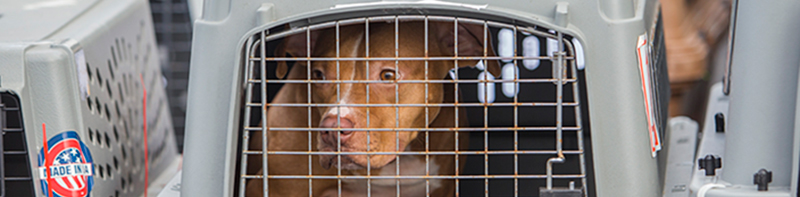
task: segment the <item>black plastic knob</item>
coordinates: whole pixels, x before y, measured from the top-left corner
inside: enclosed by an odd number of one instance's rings
[[[725,132],[725,123],[724,116],[721,112],[716,114],[715,115],[715,129],[717,133],[721,133]]]
[[[708,154],[710,155],[707,155],[703,158],[699,159],[698,162],[699,169],[701,169],[705,170],[706,177],[707,176],[714,176],[716,175],[715,171],[723,166],[722,165],[721,158]]]
[[[756,184],[758,189],[758,191],[767,191],[768,189],[768,185],[772,180],[772,172],[762,168],[758,172],[754,174],[754,184]]]

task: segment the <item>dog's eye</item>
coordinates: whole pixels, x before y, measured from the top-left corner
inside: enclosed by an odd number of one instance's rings
[[[395,75],[395,71],[391,70],[383,70],[380,75],[381,76],[381,80],[395,80],[396,76]]]
[[[315,80],[325,80],[325,77],[323,72],[319,70],[315,70],[317,69],[313,70],[312,75],[312,79]]]

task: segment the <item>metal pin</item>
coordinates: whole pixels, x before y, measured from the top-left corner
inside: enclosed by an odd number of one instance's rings
[[[395,58],[399,57],[399,21],[398,16],[395,16],[394,24],[395,30],[394,34],[395,48],[394,50],[395,54]],[[397,83],[394,82],[395,104],[399,104],[399,93],[398,89],[399,87]],[[395,106],[395,128],[399,128],[399,106]],[[396,176],[400,177],[400,156],[396,156],[396,160],[395,162],[399,165],[395,165]],[[401,151],[399,148],[399,131],[395,130],[395,139],[396,151]],[[400,179],[395,179],[396,187],[396,197],[400,197]],[[399,61],[395,59],[395,71],[399,70],[398,67]]]
[[[307,80],[311,80],[311,63],[310,59],[311,55],[311,38],[310,40],[311,35],[310,28],[306,28],[306,52],[307,60],[306,64],[308,67],[306,68],[307,74]],[[308,128],[312,128],[312,123],[311,112],[312,114],[311,105],[312,101],[311,100],[311,83],[306,83],[307,87],[307,122]],[[308,151],[311,152],[312,150],[312,134],[310,129],[307,130],[308,140]],[[312,157],[310,154],[308,157],[308,171],[309,177],[313,176],[312,169]],[[313,182],[310,178],[308,179],[309,185],[309,197],[313,197]]]
[[[488,154],[484,154],[484,174],[486,177],[484,180],[484,196],[487,197],[489,196],[489,166],[489,162]],[[489,138],[488,134],[488,130],[485,129],[489,127],[488,122],[489,122],[488,117],[489,117],[488,110],[488,105],[484,105],[484,151],[488,153],[488,145],[489,143],[488,138]],[[486,57],[487,55],[487,27],[484,23],[483,30],[483,56]],[[485,92],[482,96],[484,97],[483,101],[489,102],[488,97],[489,93]],[[492,74],[487,72],[489,74],[483,75],[484,79],[482,80],[487,80],[488,76]],[[488,87],[488,83],[494,83],[492,82],[485,82],[483,87]],[[488,65],[485,62],[484,65]],[[485,61],[484,59],[480,61]]]
[[[266,110],[267,110],[266,106],[261,107],[262,121],[262,150],[268,151],[268,135],[269,127],[267,126],[268,120]],[[261,103],[267,103],[267,84],[264,79],[266,79],[266,61],[262,60],[260,62],[260,70],[262,82],[261,85]],[[260,48],[260,57],[266,57],[266,39],[265,34],[267,34],[267,31],[261,31]],[[268,176],[268,155],[264,153],[262,164],[263,173]],[[264,196],[269,196],[268,179],[264,179],[263,182]]]
[[[454,26],[454,56],[458,58],[458,50],[459,46],[458,37],[458,19],[457,17],[453,20]],[[455,83],[454,86],[454,103],[457,104],[459,103],[458,95],[458,79],[457,79],[453,79]],[[459,133],[457,129],[455,132],[455,151],[458,152],[459,150]],[[454,107],[455,115],[455,127],[458,128],[459,126],[459,118],[458,107]],[[460,193],[460,184],[459,179],[455,179],[456,187],[455,196],[459,197]],[[455,174],[459,176],[459,158],[457,155],[455,158]],[[456,78],[457,78],[458,74],[458,61],[454,59],[454,64],[455,74]]]
[[[368,60],[370,56],[369,53],[369,28],[370,30],[369,24],[370,22],[368,18],[365,23],[365,56]],[[369,61],[365,61],[365,80],[369,80],[370,71],[369,68]],[[366,108],[366,120],[367,128],[370,128],[370,109],[368,105]],[[370,159],[371,155],[367,155],[367,176],[371,176],[371,161]],[[366,83],[366,104],[370,104],[370,92],[369,83]],[[367,130],[367,152],[369,152],[371,143],[370,142],[371,135],[370,130]],[[371,179],[367,179],[367,197],[371,197]]]
[[[425,172],[426,176],[430,176],[430,154],[426,154],[430,151],[429,149],[430,141],[429,139],[430,133],[428,130],[429,126],[427,123],[425,126]],[[425,58],[429,57],[428,41],[429,31],[429,20],[428,16],[425,16],[424,21],[424,52]],[[425,60],[424,63],[424,80],[427,81],[429,80],[429,61]],[[429,83],[424,83],[425,89],[425,104],[428,104],[429,90]],[[430,197],[430,179],[426,179],[426,197]],[[429,107],[425,107],[425,121],[426,123],[430,122],[429,118]]]
[[[241,158],[242,157],[240,175],[247,175],[247,163],[248,157],[245,153],[248,149],[249,146],[250,132],[245,130],[241,132],[243,133],[242,142],[243,146],[242,147],[243,150]],[[239,196],[244,197],[246,186],[246,179],[241,179],[239,184]],[[247,69],[245,69],[245,75],[248,79],[252,78],[251,72],[253,61],[246,61],[246,65]],[[245,110],[245,114],[244,125],[250,125],[250,120],[251,108],[246,106]],[[250,99],[252,95],[253,83],[247,83],[246,88],[246,99]],[[247,51],[249,51],[252,46],[253,40],[253,36],[247,40]]]
[[[513,31],[514,32],[512,37],[514,45],[513,44],[514,57],[517,53],[517,30],[518,32],[517,26],[514,26]],[[514,107],[514,128],[519,127],[519,115],[518,108],[519,108],[516,104]],[[518,154],[514,154],[514,175],[519,175],[519,165]],[[515,152],[519,150],[518,147],[519,142],[518,138],[519,134],[519,130],[514,130],[514,150]],[[514,195],[515,197],[519,196],[519,179],[514,178]],[[514,72],[515,77],[513,78],[515,82],[515,89],[518,89],[519,83],[519,76],[519,72]],[[518,103],[518,90],[513,97],[513,103]],[[513,66],[518,70],[517,60],[513,60]]]
[[[335,24],[335,31],[336,37],[335,41],[336,49],[336,79],[340,81],[340,62],[339,57],[340,59],[340,24],[338,20]],[[337,128],[341,130],[341,110],[340,106],[336,106],[337,112]],[[337,138],[337,150],[336,148],[337,153],[341,153],[342,149],[341,148],[341,132],[336,132]],[[341,98],[340,89],[341,83],[336,83],[336,102],[339,103],[341,102]],[[337,175],[341,177],[341,154],[337,154]],[[337,178],[338,197],[342,197],[342,180]]]

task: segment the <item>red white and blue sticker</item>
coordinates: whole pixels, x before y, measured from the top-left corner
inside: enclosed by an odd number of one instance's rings
[[[78,135],[75,131],[67,131],[59,134],[48,140],[48,162],[45,157],[44,149],[40,150],[38,158],[38,172],[44,196],[48,196],[46,191],[52,191],[52,196],[57,197],[88,197],[93,186],[93,169],[91,153],[88,148],[80,139]],[[45,165],[47,163],[51,171],[49,182],[48,180]],[[52,183],[52,187],[48,186],[48,182]]]

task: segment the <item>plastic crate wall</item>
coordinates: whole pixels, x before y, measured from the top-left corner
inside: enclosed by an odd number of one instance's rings
[[[179,162],[173,134],[169,110],[166,106],[167,100],[158,63],[153,27],[147,0],[126,0],[122,1],[82,1],[49,10],[26,9],[20,4],[7,4],[7,19],[0,26],[11,26],[25,33],[0,36],[0,58],[5,60],[0,66],[0,93],[3,97],[3,104],[8,104],[8,94],[18,96],[19,104],[4,107],[5,115],[17,113],[15,118],[0,118],[0,120],[14,120],[15,124],[5,124],[3,137],[25,139],[26,157],[18,160],[28,160],[27,164],[20,166],[30,168],[34,179],[33,183],[34,195],[44,195],[37,164],[44,140],[65,135],[85,143],[85,152],[90,153],[93,172],[86,182],[92,182],[91,190],[86,194],[94,196],[141,196],[144,190],[146,176],[151,182],[160,176],[171,176],[170,165]],[[147,112],[149,171],[145,171],[143,128],[143,98],[147,101]],[[30,21],[41,16],[54,19],[50,21],[41,21],[39,25],[13,25]],[[7,188],[26,189],[22,186],[6,184]],[[20,151],[19,144],[5,143],[14,147],[13,151]],[[32,196],[28,194],[5,193],[9,196]],[[47,135],[43,136],[43,123],[46,123]],[[16,170],[21,169],[18,165],[8,169]],[[12,132],[24,133],[24,138],[18,135]],[[13,178],[25,177],[16,173]],[[143,86],[148,89],[144,97]],[[51,17],[57,14],[63,18]]]

